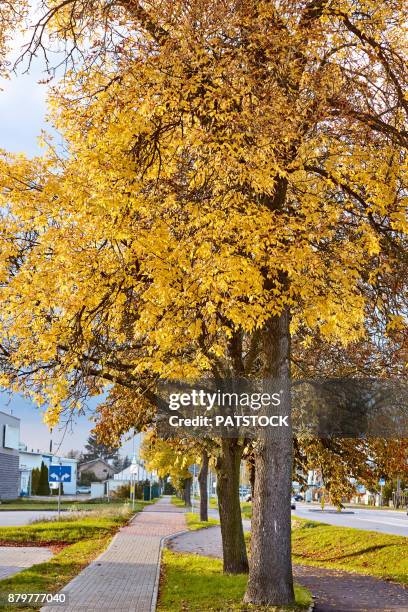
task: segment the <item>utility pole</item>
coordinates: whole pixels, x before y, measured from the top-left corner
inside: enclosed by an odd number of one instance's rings
[[[61,475],[62,471],[61,468],[62,464],[62,460],[60,458],[59,460],[59,464],[60,468],[59,473],[58,492],[58,520],[60,520],[61,502]]]
[[[195,502],[196,482],[196,465],[194,462],[193,467],[193,473],[192,492],[192,512],[195,512]]]

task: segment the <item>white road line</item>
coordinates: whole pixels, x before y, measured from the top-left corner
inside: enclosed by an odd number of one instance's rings
[[[408,521],[401,520],[400,522],[394,522],[387,520],[383,520],[379,518],[374,520],[375,519],[369,519],[365,518],[355,517],[355,520],[360,521],[364,521],[374,523],[381,523],[387,525],[392,525],[400,527],[408,527]]]

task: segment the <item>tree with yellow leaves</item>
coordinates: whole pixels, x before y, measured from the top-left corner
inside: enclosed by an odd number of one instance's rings
[[[398,270],[397,261],[406,260],[407,116],[407,6],[403,0],[392,0],[379,6],[374,0],[226,0],[139,2],[135,0],[48,0],[26,53],[36,53],[57,39],[67,43],[67,78],[51,95],[51,115],[67,146],[63,155],[51,145],[43,157],[32,160],[4,155],[0,167],[1,198],[0,271],[2,310],[0,318],[1,383],[48,404],[47,421],[55,424],[65,404],[75,408],[81,398],[110,386],[136,391],[135,412],[153,401],[157,379],[245,376],[290,380],[291,337],[301,329],[307,345],[319,333],[328,341],[346,344],[366,334],[367,287],[381,285],[382,278]],[[292,467],[292,435],[290,429],[277,436],[267,435],[257,442],[250,571],[246,603],[285,605],[294,603],[290,548],[290,502]],[[243,441],[223,442],[223,467],[236,473]],[[389,327],[403,329],[405,312],[391,312]],[[2,20],[13,28],[13,13],[4,11]],[[236,538],[238,557],[242,540]]]
[[[192,473],[188,470],[193,464],[197,462],[197,454],[186,452],[186,449],[175,443],[161,439],[152,430],[144,436],[143,443],[141,450],[141,457],[145,460],[149,470],[155,470],[160,478],[170,477],[171,482],[179,494],[183,496],[186,506],[191,506],[191,495]]]

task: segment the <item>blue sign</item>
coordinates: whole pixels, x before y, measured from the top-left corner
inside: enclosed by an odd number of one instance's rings
[[[386,483],[385,479],[380,479],[378,483],[380,486],[384,486]]]
[[[48,477],[49,482],[62,483],[66,482],[67,483],[71,483],[72,471],[72,466],[52,465],[49,468],[49,479]]]

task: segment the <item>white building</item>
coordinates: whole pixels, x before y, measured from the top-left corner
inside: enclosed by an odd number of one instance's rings
[[[120,472],[114,474],[113,479],[122,481],[129,482],[133,479],[137,482],[140,482],[150,478],[151,473],[146,470],[144,466],[141,462],[136,460],[135,462],[132,462],[132,464]],[[136,462],[136,468],[131,465]]]
[[[31,471],[35,468],[40,468],[42,461],[49,469],[51,465],[71,466],[71,482],[64,482],[63,485],[64,494],[76,494],[77,478],[77,460],[63,457],[58,457],[50,453],[44,453],[25,450],[20,449],[19,454],[20,476],[20,495],[29,495],[31,490]]]
[[[156,472],[151,472],[147,471],[142,462],[134,457],[130,466],[118,473],[114,474],[113,478],[109,479],[107,482],[107,487],[110,493],[114,491],[123,485],[129,484],[133,481],[138,483],[147,480],[156,480],[157,476]]]

